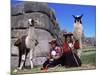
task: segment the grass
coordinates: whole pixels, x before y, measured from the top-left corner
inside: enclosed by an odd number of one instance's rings
[[[94,69],[96,68],[96,54],[95,50],[92,50],[92,49],[88,51],[84,51],[81,57],[82,65],[81,67],[76,67],[66,68],[61,66],[57,66],[53,68],[48,69],[48,71],[44,71],[40,70],[41,66],[36,66],[32,69],[26,68],[28,69],[24,69],[20,71],[19,71],[16,73],[13,72],[13,69],[11,73],[12,75],[21,74],[30,74],[37,73],[50,72],[54,72],[67,71],[74,71],[81,70]]]
[[[94,52],[93,54],[85,55],[84,54],[81,58],[82,63],[85,64],[94,64],[95,65],[96,61],[95,57],[96,59],[96,54]]]

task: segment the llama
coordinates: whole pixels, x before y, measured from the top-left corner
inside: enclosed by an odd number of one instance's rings
[[[37,38],[35,32],[35,27],[34,26],[37,22],[32,19],[29,19],[29,23],[30,27],[29,25],[28,35],[25,40],[26,47],[30,49],[30,58],[31,70],[33,68],[33,64],[32,60],[33,56],[34,53],[32,52],[34,52],[37,41]]]
[[[74,20],[75,18],[74,23],[73,34],[74,40],[79,42],[79,49],[75,49],[75,51],[79,57],[80,58],[82,51],[82,42],[81,37],[82,39],[83,28],[81,19],[83,15],[79,16],[74,16],[73,14]]]
[[[23,36],[19,39],[16,41],[14,45],[18,47],[19,49],[19,62],[18,66],[19,68],[17,69],[21,70],[23,67],[24,65],[25,67],[25,63],[27,55],[29,52],[29,57],[30,61],[31,69],[33,68],[33,60],[32,62],[33,58],[33,53],[35,49],[35,46],[38,44],[37,39],[35,32],[34,24],[37,23],[32,19],[28,19],[29,27],[28,31],[28,35]]]

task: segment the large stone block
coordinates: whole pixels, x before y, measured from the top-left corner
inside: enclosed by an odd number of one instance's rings
[[[46,61],[47,57],[34,57],[33,60],[34,66],[39,65],[44,65],[42,64]],[[19,60],[18,56],[11,56],[11,68],[13,69],[17,67],[18,67],[18,58]],[[26,66],[30,66],[29,58],[29,56],[27,56],[26,63],[25,64]],[[31,68],[32,67],[30,67],[30,68]]]
[[[19,38],[23,36],[23,35],[27,35],[27,29],[14,29],[13,31],[12,29],[11,36],[13,38]]]
[[[11,16],[11,28],[21,28],[28,27],[28,23],[27,18],[26,19],[24,15],[19,15],[17,16]]]

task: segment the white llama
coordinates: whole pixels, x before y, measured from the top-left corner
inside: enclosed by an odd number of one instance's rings
[[[22,49],[24,46],[24,50],[25,52],[28,48],[30,50],[29,53],[29,57],[30,61],[31,69],[33,68],[33,52],[34,52],[37,41],[37,37],[36,37],[34,24],[37,23],[32,19],[28,19],[29,27],[28,31],[28,35],[26,36],[24,44],[26,45],[22,45]],[[22,68],[25,62],[26,58],[26,51],[23,55],[22,53],[21,62],[19,69],[23,69]],[[26,48],[27,48],[27,49],[26,50]]]
[[[75,18],[74,23],[73,34],[75,41],[76,39],[79,43],[80,48],[75,50],[77,51],[76,52],[79,57],[80,58],[82,51],[82,41],[81,37],[82,39],[83,28],[81,19],[83,15],[79,16],[74,16],[73,14],[74,20]]]

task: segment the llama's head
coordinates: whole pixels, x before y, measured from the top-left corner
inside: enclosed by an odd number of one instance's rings
[[[79,16],[77,16],[71,15],[73,16],[75,20],[74,19],[75,24],[77,22],[82,24],[81,17],[82,19],[83,14]]]
[[[31,17],[30,19],[28,19],[29,26],[34,26],[35,22]]]

